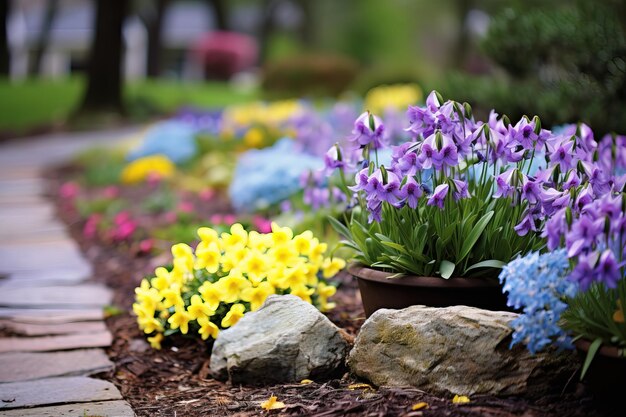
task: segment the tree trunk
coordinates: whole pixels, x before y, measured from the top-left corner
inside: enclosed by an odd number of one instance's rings
[[[453,66],[458,69],[462,69],[466,59],[469,46],[470,46],[469,37],[469,32],[467,24],[467,16],[473,5],[473,0],[457,0],[457,14],[458,22],[457,20],[458,31],[455,44],[452,50],[453,55],[452,60]]]
[[[144,19],[147,29],[148,39],[147,62],[147,76],[153,78],[160,76],[161,72],[162,30],[163,22],[170,0],[155,0],[156,7],[148,18]]]
[[[261,63],[265,62],[269,52],[269,47],[270,39],[273,34],[275,29],[274,14],[277,8],[279,2],[275,0],[263,0],[262,7],[263,18],[261,22],[261,26],[259,32],[259,37],[260,51],[259,58]]]
[[[41,62],[49,42],[51,29],[55,18],[58,6],[58,0],[48,0],[46,3],[46,8],[43,23],[36,44],[33,61],[29,72],[31,76],[40,75],[41,73]]]
[[[87,73],[87,86],[81,108],[83,111],[104,110],[113,111],[122,114],[124,109],[122,100],[123,74],[122,66],[123,38],[122,30],[129,0],[96,0],[97,6],[94,29],[94,33]]]
[[[226,31],[229,30],[228,17],[228,7],[225,0],[208,0],[208,4],[209,3],[214,13],[218,30]]]
[[[10,54],[8,42],[7,20],[10,13],[10,4],[9,0],[0,0],[0,76],[10,76]]]

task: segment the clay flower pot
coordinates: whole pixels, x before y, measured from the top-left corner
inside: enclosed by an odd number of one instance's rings
[[[444,307],[458,305],[464,305],[496,311],[510,311],[506,304],[506,297],[502,292],[502,288],[497,277],[488,277],[466,278],[455,277],[447,279],[432,277],[405,276],[394,278],[388,278],[394,274],[373,269],[360,264],[351,264],[347,270],[357,279],[365,312],[367,317],[380,308],[401,309],[414,305],[422,305],[434,307]]]
[[[623,402],[624,387],[626,387],[626,358],[623,353],[624,349],[620,349],[615,346],[609,346],[603,345],[596,353],[586,374],[583,380],[597,399],[606,402]],[[585,339],[580,339],[575,342],[575,346],[584,362],[592,342]]]

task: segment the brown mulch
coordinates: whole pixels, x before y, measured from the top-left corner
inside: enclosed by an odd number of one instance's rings
[[[621,415],[622,407],[612,406],[612,410],[605,409],[604,404],[593,399],[583,385],[573,383],[570,392],[531,399],[514,397],[474,396],[469,404],[452,404],[451,397],[444,398],[432,395],[415,388],[397,388],[360,386],[354,387],[354,383],[363,383],[347,373],[337,379],[316,381],[305,385],[296,383],[261,387],[236,386],[213,379],[209,373],[210,344],[197,339],[178,337],[163,343],[163,349],[158,351],[150,348],[129,311],[134,298],[134,289],[144,275],[152,272],[158,261],[149,257],[139,257],[123,246],[113,246],[86,240],[82,236],[82,224],[76,216],[59,209],[58,214],[65,221],[87,257],[94,264],[95,280],[106,284],[114,290],[114,305],[123,311],[106,319],[113,336],[113,345],[106,351],[115,365],[114,371],[97,375],[115,384],[139,417],[156,416],[238,416],[287,415],[324,417],[339,416],[473,416],[513,417],[591,416],[604,417]],[[356,284],[349,276],[342,275],[335,300],[338,306],[328,314],[328,318],[351,335],[356,335],[364,320],[364,316]],[[264,411],[259,404],[268,399],[272,394],[287,405],[282,410]],[[418,411],[411,411],[412,404],[426,402],[429,406]],[[63,178],[63,170],[53,173],[55,178]],[[51,197],[61,206],[55,192]]]

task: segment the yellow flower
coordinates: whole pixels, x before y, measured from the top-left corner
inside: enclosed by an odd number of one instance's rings
[[[267,279],[270,284],[275,287],[279,287],[280,288],[283,284],[284,279],[286,275],[286,268],[281,265],[276,265],[268,271],[267,275]]]
[[[376,87],[372,89],[366,94],[364,104],[365,108],[375,113],[381,113],[388,109],[406,110],[407,106],[416,104],[422,97],[422,91],[420,87],[415,84],[397,84],[395,85],[385,85]]]
[[[126,184],[133,184],[145,181],[150,175],[156,175],[162,178],[169,178],[175,173],[175,166],[165,155],[152,155],[137,159],[125,166],[121,174],[121,181]]]
[[[457,404],[461,404],[468,403],[470,402],[470,398],[466,396],[463,396],[455,395],[453,399],[452,398],[452,403]]]
[[[266,250],[269,246],[268,241],[268,235],[264,234],[260,234],[259,232],[255,231],[250,231],[248,235],[248,247],[253,250],[262,251]]]
[[[148,334],[152,333],[156,331],[161,332],[164,330],[161,322],[157,319],[153,317],[139,317],[138,320],[138,324],[140,328],[144,331],[144,333]]]
[[[245,306],[239,303],[233,305],[222,320],[220,325],[224,328],[230,327],[234,325],[244,316],[245,310]]]
[[[232,248],[246,246],[248,238],[248,234],[240,223],[234,223],[230,228],[230,233],[222,233],[221,238],[223,246],[228,249]]]
[[[240,299],[240,295],[243,290],[251,286],[250,281],[243,277],[240,271],[236,269],[230,271],[229,275],[220,279],[217,283],[221,291],[221,300],[227,303],[232,303]]]
[[[206,317],[200,317],[197,321],[200,326],[200,328],[198,332],[201,336],[204,341],[210,336],[214,339],[218,338],[217,337],[219,332],[219,328],[212,322]]]
[[[207,227],[202,227],[197,230],[197,233],[200,238],[202,242],[201,243],[209,244],[215,242],[213,243],[219,244],[219,237],[217,233],[214,229]]]
[[[160,291],[160,294],[163,298],[163,303],[162,301],[163,308],[178,307],[184,307],[184,302],[181,295],[180,289],[177,284],[173,284],[170,288]]]
[[[285,407],[285,403],[278,401],[276,396],[271,396],[268,400],[261,403],[260,405],[264,410],[268,411],[276,409],[281,409]]]
[[[293,237],[293,231],[288,227],[279,227],[274,221],[271,224],[272,235],[272,239],[275,245],[283,245],[290,241]]]
[[[329,278],[335,275],[340,271],[346,266],[346,262],[340,258],[335,257],[331,259],[327,258],[325,259],[322,266],[322,270],[324,278]]]
[[[291,287],[290,291],[290,295],[291,294],[300,298],[304,301],[310,303],[312,303],[311,296],[315,290],[316,289],[306,287],[305,285],[301,285],[299,286]]]
[[[327,249],[327,243],[320,243],[318,239],[314,238],[311,242],[311,248],[309,254],[308,254],[311,261],[315,263],[321,263],[323,259],[323,255]]]
[[[254,251],[250,251],[247,257],[243,263],[243,268],[251,282],[256,285],[264,278],[266,277],[267,273],[268,263],[265,256],[259,252]]]
[[[192,319],[190,315],[182,308],[177,307],[174,314],[167,320],[170,325],[171,329],[175,329],[179,328],[182,334],[188,334],[188,322]]]
[[[311,242],[313,238],[313,233],[308,230],[297,236],[293,239],[294,243],[294,247],[297,252],[301,255],[308,255],[311,248]]]
[[[155,268],[155,277],[150,280],[151,285],[155,288],[160,291],[168,288],[171,282],[171,278],[170,273],[166,268],[162,267]]]
[[[162,297],[157,289],[150,286],[150,282],[146,279],[143,279],[139,287],[135,289],[136,299],[138,302],[150,307],[153,310],[155,310],[157,305],[161,301]]]
[[[307,270],[305,266],[301,264],[293,268],[289,268],[285,269],[284,277],[282,281],[279,286],[279,288],[284,289],[296,287],[303,286],[305,285],[308,279]]]
[[[190,304],[187,308],[187,311],[192,319],[198,319],[210,316],[212,316],[215,312],[208,303],[204,303],[200,295],[195,294],[191,297]]]
[[[161,343],[165,336],[161,333],[157,333],[157,334],[151,337],[148,337],[147,339],[153,349],[161,350]]]
[[[320,305],[320,310],[324,312],[331,310],[337,305],[334,303],[328,303],[328,298],[332,296],[336,293],[336,287],[329,285],[325,284],[324,282],[320,282],[317,287],[316,291],[318,295],[318,301]]]
[[[196,255],[196,259],[195,268],[198,269],[206,268],[209,273],[216,273],[219,268],[221,256],[221,253],[216,242],[212,242],[206,246],[207,245],[198,246],[195,253]]]
[[[268,255],[273,258],[276,263],[286,266],[291,266],[295,265],[298,261],[298,255],[297,251],[293,248],[293,244],[282,244],[275,247],[269,251],[268,250]]]
[[[241,295],[241,299],[250,303],[251,311],[255,311],[262,306],[268,296],[275,293],[274,287],[267,281],[262,281],[257,287],[253,287],[247,288],[243,290]]]
[[[212,310],[217,310],[221,301],[221,290],[218,285],[207,281],[202,284],[199,288],[198,291],[205,302]]]
[[[412,412],[413,411],[416,411],[428,408],[428,404],[425,402],[419,402],[415,404],[411,407]]]
[[[246,146],[252,148],[256,148],[260,147],[263,143],[264,135],[262,131],[258,128],[251,128],[244,134],[243,140]]]

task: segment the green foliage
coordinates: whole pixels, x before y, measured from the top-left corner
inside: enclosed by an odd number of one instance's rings
[[[622,21],[626,8],[618,2],[604,0],[599,2],[578,1],[564,5],[547,4],[542,7],[530,8],[524,5],[514,9],[508,9],[494,19],[483,45],[488,56],[503,67],[511,77],[504,85],[490,86],[486,79],[479,85],[468,79],[466,86],[458,86],[454,94],[469,94],[471,101],[483,107],[496,107],[513,118],[532,113],[539,114],[547,125],[580,121],[590,124],[599,134],[614,131],[626,132],[626,32]]]
[[[150,194],[142,203],[142,207],[146,212],[155,214],[173,210],[177,203],[177,199],[175,194],[167,187],[162,187],[157,191]]]
[[[94,148],[80,154],[74,161],[84,170],[82,181],[89,187],[95,187],[119,184],[120,175],[126,163],[124,153],[119,150],[114,150],[99,148]]]
[[[624,310],[619,307],[626,305],[626,279],[620,279],[617,289],[608,289],[601,283],[595,283],[586,291],[581,291],[572,299],[568,300],[569,308],[562,314],[562,324],[563,328],[589,341],[601,340],[602,344],[617,346],[624,349],[623,353],[626,357],[626,325],[616,319],[616,312]]]
[[[120,199],[106,198],[97,198],[93,199],[77,199],[76,204],[78,211],[83,218],[87,218],[93,214],[101,214],[105,216],[105,218],[111,218],[124,209],[126,205],[124,201]]]

